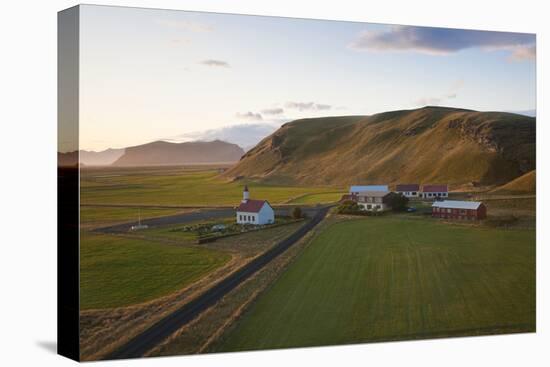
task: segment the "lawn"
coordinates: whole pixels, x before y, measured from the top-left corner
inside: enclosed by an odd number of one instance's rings
[[[294,197],[310,193],[335,192],[334,188],[326,187],[278,186],[257,183],[252,181],[227,182],[218,177],[218,171],[210,169],[196,170],[176,169],[172,167],[153,171],[142,168],[126,169],[111,175],[98,169],[88,171],[83,170],[81,174],[81,202],[89,204],[107,203],[112,204],[145,204],[182,206],[186,205],[209,206],[216,206],[220,205],[233,206],[238,204],[242,197],[242,191],[244,184],[248,184],[252,198],[266,199],[272,204],[283,203]]]
[[[535,331],[535,232],[524,230],[503,230],[450,225],[427,219],[403,219],[380,217],[354,220],[332,224],[313,241],[273,286],[257,300],[234,327],[224,335],[214,350],[227,351],[313,346],[415,338],[527,331]]]
[[[155,243],[148,241],[101,234],[97,234],[81,231],[80,262],[80,310],[126,306],[150,300],[169,294],[186,286],[226,263],[230,258],[229,254],[219,251],[189,246],[177,246]]]

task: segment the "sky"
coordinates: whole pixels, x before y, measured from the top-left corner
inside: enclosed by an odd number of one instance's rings
[[[380,112],[434,105],[457,107],[485,111],[522,111],[535,109],[536,95],[535,35],[527,34],[301,19],[84,5],[80,17],[80,148],[88,150],[129,147],[157,140],[178,141],[224,139],[246,147],[251,146],[285,122],[299,118],[341,115],[368,115]]]

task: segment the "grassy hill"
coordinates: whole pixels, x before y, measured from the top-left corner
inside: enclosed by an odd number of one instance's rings
[[[533,170],[509,182],[504,185],[500,186],[495,189],[491,191],[491,193],[504,194],[535,194],[536,190],[536,172],[537,171]]]
[[[498,112],[485,112],[443,107],[426,107],[420,109],[387,112],[370,116],[350,116],[303,119],[287,123],[244,155],[238,164],[223,175],[229,179],[244,177],[276,183],[324,184],[387,183],[407,182],[464,184],[474,181],[486,184],[503,184],[535,168],[535,119],[517,114]]]

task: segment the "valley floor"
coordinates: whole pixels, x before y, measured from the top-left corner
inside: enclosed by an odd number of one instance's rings
[[[435,337],[535,331],[535,230],[505,230],[446,224],[430,219],[403,219],[381,217],[346,221],[333,224],[316,238],[273,286],[254,303],[242,319],[213,347],[213,351],[232,351],[313,346]]]

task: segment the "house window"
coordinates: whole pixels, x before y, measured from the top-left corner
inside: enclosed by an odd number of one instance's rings
[[[411,192],[413,193],[410,195],[415,196],[418,194],[416,192]]]
[[[377,210],[378,209],[381,209],[381,205],[376,205]]]
[[[239,215],[239,220],[242,221],[243,221],[243,215]]]
[[[447,209],[447,213],[451,213],[453,211],[450,209],[451,208]]]
[[[368,211],[369,210],[372,208],[372,205],[368,204],[367,207]]]

